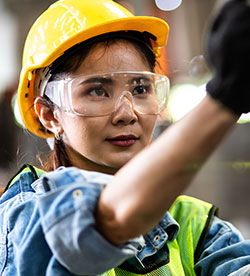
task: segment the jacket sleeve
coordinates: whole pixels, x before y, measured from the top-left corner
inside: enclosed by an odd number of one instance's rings
[[[234,272],[228,275],[231,276],[249,276],[250,274],[250,264],[248,265],[247,265]]]
[[[95,219],[94,214],[98,199],[103,187],[99,181],[106,182],[110,180],[107,176],[94,173],[85,172],[75,168],[65,168],[48,174],[42,179],[44,188],[47,192],[39,200],[39,210],[43,230],[47,242],[53,254],[57,261],[72,273],[79,275],[93,275],[100,274],[112,268],[117,266],[127,259],[135,255],[143,240],[139,238],[132,240],[121,246],[115,247],[104,239],[95,228]]]
[[[244,274],[230,274],[241,269],[245,272],[244,268],[250,263],[250,240],[244,240],[241,234],[231,223],[223,221],[217,217],[214,217],[213,222],[205,242],[203,250],[198,261],[195,265],[195,271],[197,275],[204,276],[224,276],[228,275],[232,276],[241,275],[246,275]]]

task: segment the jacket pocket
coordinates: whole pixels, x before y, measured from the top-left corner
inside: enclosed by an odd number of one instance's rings
[[[6,235],[4,235],[0,234],[0,274],[1,276],[6,262],[7,254],[7,239]]]

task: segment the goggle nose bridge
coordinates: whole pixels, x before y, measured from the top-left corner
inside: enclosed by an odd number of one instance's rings
[[[127,98],[128,99],[130,103],[132,108],[135,109],[135,103],[131,92],[126,90],[124,91],[123,91],[116,103],[115,106],[115,110],[117,110],[120,106],[121,105],[124,98]]]

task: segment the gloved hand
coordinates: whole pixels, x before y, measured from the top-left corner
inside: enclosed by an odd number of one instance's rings
[[[213,77],[207,84],[207,91],[213,98],[217,100],[237,114],[246,113],[250,112],[250,5],[248,0],[231,0],[225,4],[219,12],[212,24],[210,31],[208,34],[206,44],[206,50],[207,60],[213,71]]]

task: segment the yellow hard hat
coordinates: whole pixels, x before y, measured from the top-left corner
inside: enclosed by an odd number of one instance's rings
[[[60,0],[51,5],[36,21],[31,28],[26,40],[23,55],[23,61],[18,90],[18,102],[23,121],[25,125],[32,133],[44,138],[51,136],[44,128],[41,124],[34,110],[33,106],[36,96],[34,92],[34,82],[36,70],[50,65],[67,50],[73,46],[79,43],[102,34],[119,31],[132,31],[147,32],[153,35],[156,39],[153,43],[153,49],[156,54],[158,49],[166,44],[168,35],[168,24],[164,21],[158,18],[146,16],[135,16],[122,6],[110,0]]]

